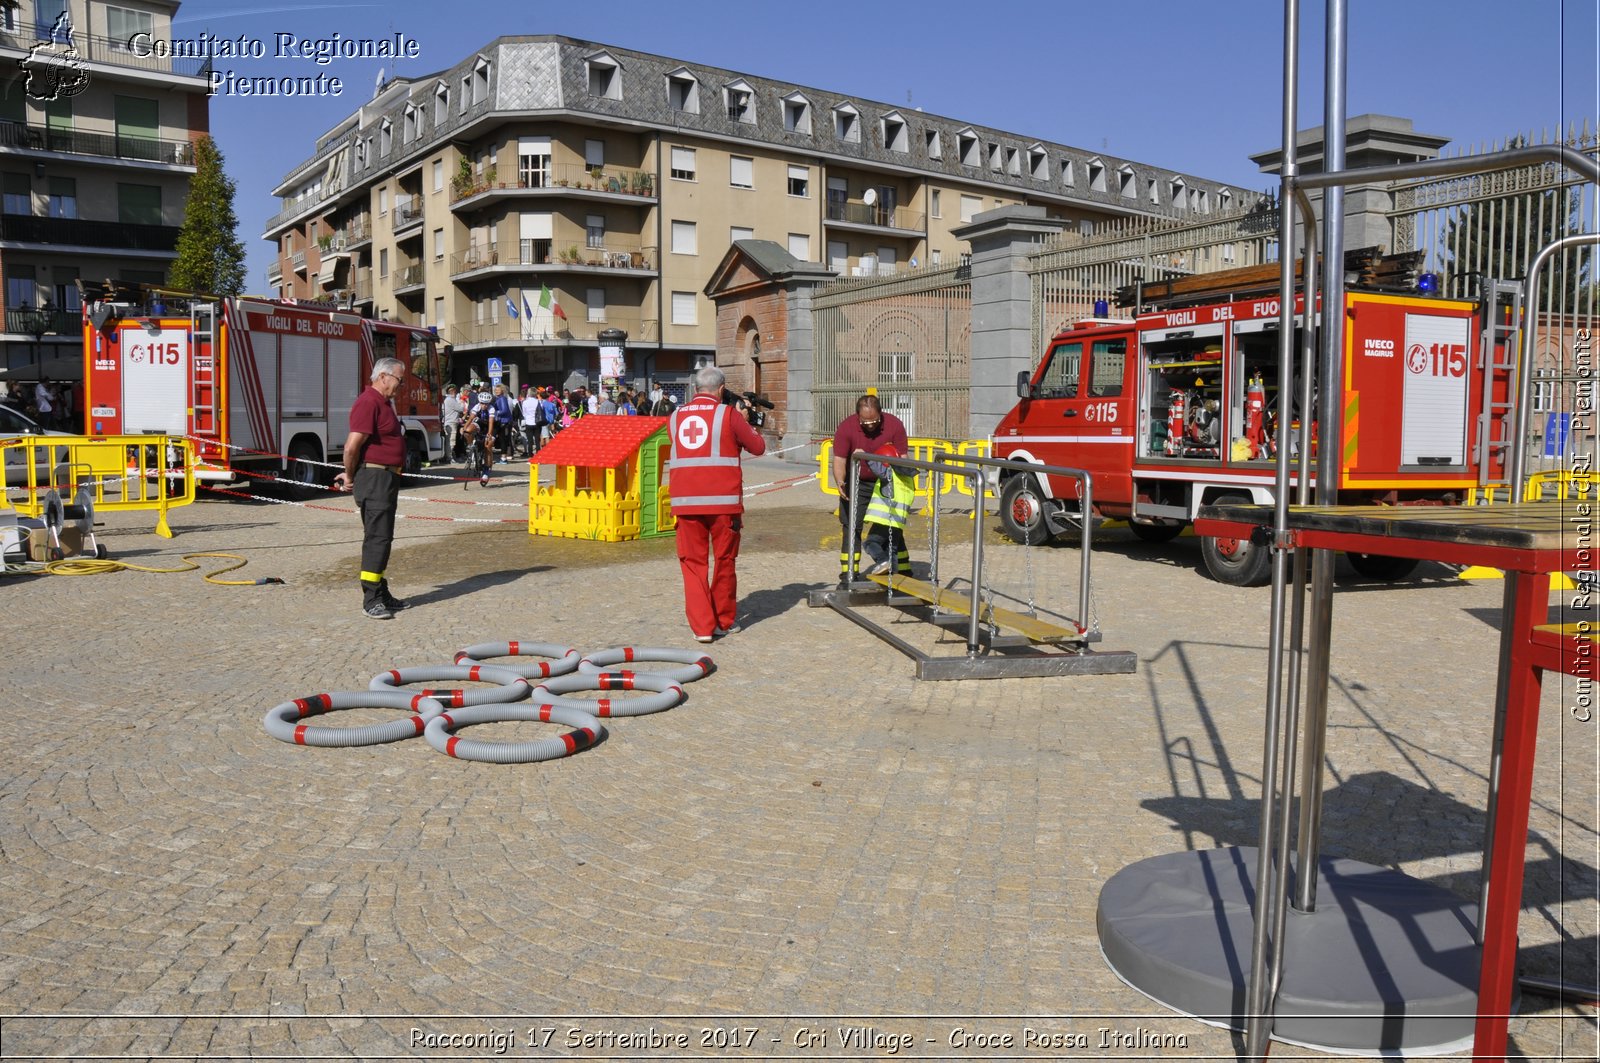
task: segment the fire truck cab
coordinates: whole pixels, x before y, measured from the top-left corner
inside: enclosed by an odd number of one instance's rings
[[[1299,396],[1282,394],[1278,385],[1279,298],[1265,296],[1155,311],[1124,319],[1094,318],[1057,332],[1035,371],[1018,375],[1018,403],[999,423],[990,442],[996,457],[1083,468],[1092,473],[1092,517],[1126,519],[1136,537],[1153,543],[1171,540],[1209,503],[1273,503],[1278,447],[1296,447],[1300,419]],[[1386,292],[1352,291],[1345,296],[1346,339],[1339,386],[1342,415],[1339,501],[1398,504],[1455,501],[1469,488],[1500,475],[1504,452],[1488,445],[1485,389],[1505,407],[1506,372],[1481,354],[1478,303]],[[1001,481],[1001,521],[1009,536],[1026,545],[1040,544],[1083,518],[1075,481],[1015,472]],[[1255,585],[1270,577],[1270,555],[1249,542],[1205,539],[1201,548],[1209,574],[1225,584]],[[1352,558],[1363,575],[1397,579],[1413,567],[1390,558]],[[1299,483],[1300,456],[1291,448],[1292,482]]]

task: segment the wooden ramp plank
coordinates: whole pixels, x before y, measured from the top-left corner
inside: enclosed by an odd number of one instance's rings
[[[990,605],[979,620],[1017,633],[1036,643],[1054,643],[1068,641],[1083,641],[1084,635],[1075,629],[1064,628],[1021,613]],[[906,576],[885,573],[866,576],[868,579],[898,593],[903,593],[963,615],[971,616],[973,605],[971,597],[960,592],[936,587],[925,581]]]

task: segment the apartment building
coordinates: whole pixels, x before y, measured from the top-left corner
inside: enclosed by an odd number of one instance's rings
[[[159,58],[133,43],[144,39],[167,40],[180,3],[161,0],[10,0],[0,4],[0,66],[8,70],[0,89],[0,265],[4,280],[4,332],[0,339],[0,364],[10,368],[82,357],[77,279],[163,282],[176,255],[176,241],[194,168],[192,142],[208,131],[207,79],[201,59]],[[58,369],[57,377],[82,377],[68,365]]]
[[[394,80],[319,140],[313,156],[290,171],[274,190],[283,203],[263,234],[279,246],[269,283],[280,296],[337,300],[377,315],[435,327],[450,347],[457,380],[498,358],[515,382],[559,383],[572,371],[595,377],[600,332],[625,331],[629,377],[678,378],[714,355],[717,323],[704,287],[733,240],[770,239],[802,261],[821,262],[839,274],[882,273],[957,262],[967,249],[950,231],[983,210],[1029,203],[1084,227],[1114,216],[1221,211],[1240,196],[1233,188],[1187,174],[863,98],[561,36],[502,36],[438,74]]]

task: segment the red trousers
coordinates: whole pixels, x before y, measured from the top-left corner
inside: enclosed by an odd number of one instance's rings
[[[735,567],[741,536],[742,517],[738,513],[677,515],[676,547],[684,584],[686,617],[694,635],[711,635],[714,629],[730,629],[735,622],[737,602],[737,581]],[[708,548],[711,562],[708,567]]]

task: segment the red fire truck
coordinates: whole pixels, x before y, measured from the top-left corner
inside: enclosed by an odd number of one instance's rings
[[[1206,503],[1273,503],[1276,454],[1299,436],[1299,396],[1278,393],[1279,296],[1269,294],[1154,310],[1127,319],[1095,318],[1056,333],[1035,372],[1018,374],[1018,404],[1002,418],[991,439],[993,456],[1089,469],[1093,477],[1093,515],[1126,519],[1139,539],[1158,543],[1176,537]],[[1346,330],[1337,408],[1341,410],[1339,502],[1399,504],[1457,502],[1469,488],[1501,478],[1506,455],[1508,366],[1503,362],[1503,329],[1486,329],[1485,320],[1499,320],[1485,304],[1382,291],[1349,290],[1345,297]],[[1009,536],[1026,545],[1041,543],[1080,520],[1076,481],[1018,472],[1001,481],[1001,521]],[[1270,577],[1270,553],[1248,541],[1204,539],[1201,553],[1212,577],[1241,587],[1263,583]],[[1364,554],[1350,559],[1360,574],[1394,580],[1407,574],[1415,563]]]
[[[283,473],[293,480],[330,484],[333,470],[311,462],[338,462],[348,430],[348,411],[369,381],[373,360],[391,355],[407,365],[406,377],[395,403],[406,434],[407,466],[413,470],[443,455],[439,413],[442,373],[436,335],[431,330],[369,319],[326,303],[240,298],[211,298],[109,282],[105,285],[81,284],[85,359],[85,431],[92,435],[152,433],[188,437],[196,443],[197,477],[213,481],[234,480],[240,471]]]

